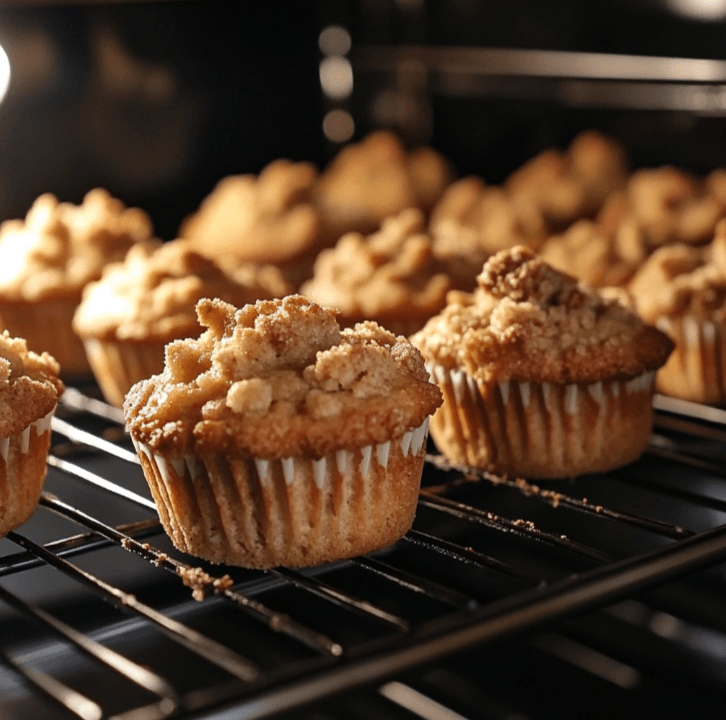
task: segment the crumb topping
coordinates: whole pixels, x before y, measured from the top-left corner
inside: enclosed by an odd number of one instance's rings
[[[129,433],[159,452],[177,454],[217,452],[233,456],[273,457],[306,456],[318,457],[333,451],[384,442],[418,426],[441,404],[440,390],[430,383],[420,354],[404,337],[397,337],[372,322],[361,323],[353,329],[340,330],[333,309],[324,308],[297,294],[282,299],[261,301],[238,309],[220,300],[202,299],[197,306],[199,323],[208,329],[197,339],[172,342],[167,346],[165,371],[132,387],[124,405]]]
[[[376,130],[357,143],[350,144],[341,150],[321,175],[314,189],[315,201],[322,213],[329,232],[339,237],[347,231],[371,232],[378,228],[384,219],[410,207],[417,207],[428,213],[451,181],[453,174],[449,162],[431,147],[420,147],[409,152],[394,133]]]
[[[446,308],[411,339],[428,360],[452,369],[459,368],[481,381],[503,380],[536,381],[559,383],[584,382],[633,377],[663,364],[672,348],[670,341],[656,329],[647,326],[615,297],[607,298],[544,262],[528,248],[521,246],[496,254],[487,262],[478,278],[478,286],[474,293],[451,292]]]
[[[726,221],[721,221],[717,226],[714,239],[708,246],[697,248],[681,243],[660,248],[653,253],[635,275],[629,287],[639,314],[649,322],[656,322],[658,318],[665,316],[690,316],[722,322],[726,321]]]
[[[195,309],[197,301],[204,297],[217,297],[240,305],[260,299],[284,295],[289,289],[278,270],[272,267],[239,266],[233,273],[227,273],[212,260],[201,255],[182,239],[169,242],[151,241],[135,244],[122,262],[110,264],[99,281],[90,284],[85,288],[82,301],[74,315],[73,328],[82,337],[114,337],[119,340],[169,340],[186,336],[195,336],[200,332]]]
[[[375,319],[385,325],[385,318],[407,316],[427,319],[444,307],[450,282],[445,274],[438,272],[432,254],[431,238],[426,234],[424,215],[419,209],[409,209],[384,221],[380,231],[368,237],[353,232],[342,237],[334,248],[322,251],[316,260],[314,277],[302,286],[301,293],[319,304],[338,308],[343,319]]]
[[[6,438],[21,431],[31,423],[43,417],[53,410],[63,390],[63,386],[58,377],[60,368],[57,362],[46,352],[39,355],[28,349],[25,339],[10,337],[7,331],[0,333],[0,438]]]
[[[151,222],[147,214],[139,208],[128,208],[119,200],[111,197],[106,190],[98,188],[88,192],[81,205],[59,202],[53,194],[42,195],[35,201],[24,220],[7,220],[0,225],[0,291],[4,296],[14,299],[37,300],[49,297],[74,296],[90,281],[99,278],[106,263],[121,259],[133,244],[151,238],[153,232]]]
[[[313,164],[279,159],[269,164],[257,176],[249,174],[224,177],[203,201],[198,210],[183,222],[179,232],[180,237],[187,238],[198,252],[211,256],[226,255],[241,261],[256,263],[276,263],[285,261],[312,248],[318,239],[320,228],[318,213],[309,200],[310,191],[319,173]]]

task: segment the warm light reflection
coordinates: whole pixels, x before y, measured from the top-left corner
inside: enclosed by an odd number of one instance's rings
[[[675,12],[683,16],[704,21],[716,21],[726,19],[726,0],[667,0],[668,6]]]
[[[347,30],[339,26],[329,26],[322,30],[319,36],[319,48],[324,55],[330,56],[337,55],[342,56],[347,54],[351,46],[351,37]]]
[[[7,91],[9,85],[11,72],[10,71],[10,65],[8,57],[4,49],[0,45],[0,102],[2,101]]]
[[[330,141],[340,143],[348,141],[353,136],[355,129],[354,121],[349,112],[339,110],[333,110],[327,113],[323,121],[323,130],[325,135]]]
[[[352,93],[353,87],[353,73],[351,65],[349,61],[342,57],[326,57],[321,61],[319,69],[321,86],[326,95],[335,99],[342,99],[347,97]]]

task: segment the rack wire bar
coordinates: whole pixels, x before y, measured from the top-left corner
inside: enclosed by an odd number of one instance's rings
[[[613,602],[657,583],[664,582],[726,560],[726,526],[722,526],[634,558],[616,562],[572,577],[543,589],[527,591],[501,601],[494,602],[464,619],[460,616],[449,617],[400,637],[394,647],[385,642],[379,652],[372,651],[363,657],[340,662],[310,676],[279,687],[274,686],[249,698],[236,701],[233,708],[246,718],[263,718],[299,707],[341,691],[375,682],[468,648],[492,643],[542,627],[557,620]]]
[[[173,640],[226,671],[231,675],[250,682],[258,677],[259,671],[253,664],[225,646],[190,628],[141,602],[135,597],[107,583],[50,552],[44,547],[13,531],[7,534],[7,538],[41,558],[48,564],[93,590],[103,599],[128,614],[139,616],[150,622]]]

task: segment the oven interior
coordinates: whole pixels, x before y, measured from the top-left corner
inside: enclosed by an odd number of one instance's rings
[[[100,401],[97,387],[85,381],[68,388],[56,418],[46,489],[34,518],[0,542],[0,718],[263,718],[519,719],[633,716],[721,718],[726,699],[726,623],[724,617],[726,542],[726,412],[657,396],[655,429],[643,459],[618,471],[566,481],[534,483],[502,478],[446,463],[430,443],[415,524],[405,538],[383,552],[306,571],[259,572],[207,565],[174,551],[160,524],[118,411]],[[256,170],[278,155],[323,162],[346,140],[320,131],[322,118],[335,111],[353,119],[356,136],[375,126],[392,126],[411,142],[430,142],[453,158],[461,172],[479,172],[494,182],[546,146],[563,145],[580,129],[597,126],[624,141],[636,165],[671,163],[697,170],[726,165],[722,97],[726,74],[714,43],[724,22],[685,19],[647,2],[581,8],[579,3],[503,3],[370,2],[270,4],[265,11],[253,3],[9,3],[0,7],[0,40],[20,57],[44,36],[55,38],[53,62],[34,68],[0,106],[0,133],[10,149],[0,182],[3,214],[18,217],[41,191],[76,200],[92,184],[104,184],[130,203],[147,207],[169,239],[179,220],[224,173]],[[345,30],[353,44],[331,49],[352,66],[356,89],[348,94],[320,92],[318,34],[327,27]],[[125,85],[98,90],[108,47],[132,64]],[[121,152],[153,122],[169,130],[164,135],[186,150],[174,159],[173,144]],[[58,111],[57,137],[32,124],[47,110]],[[170,88],[161,58],[172,56],[178,72]],[[49,71],[55,79],[46,93],[31,91]],[[278,117],[292,112],[298,122],[291,130]]]

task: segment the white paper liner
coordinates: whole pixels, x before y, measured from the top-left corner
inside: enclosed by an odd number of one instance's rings
[[[385,547],[401,537],[412,523],[417,501],[429,422],[428,418],[422,425],[388,442],[353,450],[339,450],[321,458],[229,459],[219,455],[193,456],[167,460],[139,441],[134,442],[165,528],[177,548],[212,561],[256,567],[313,565]]]
[[[508,474],[544,478],[566,477],[609,469],[633,460],[643,451],[648,440],[652,423],[652,399],[655,371],[647,372],[631,380],[564,385],[508,381],[488,383],[480,382],[461,370],[450,371],[441,366],[429,364],[431,378],[442,390],[445,402],[431,421],[431,434],[439,449],[454,461]]]
[[[24,430],[11,436],[0,439],[0,536],[20,525],[32,515],[40,496],[47,470],[46,460],[50,439],[50,429],[53,411],[45,416],[29,424]]]
[[[659,392],[681,399],[710,404],[726,404],[726,326],[709,320],[696,318],[692,316],[685,316],[681,318],[661,317],[656,320],[655,325],[672,338],[675,344],[675,349],[657,376],[656,387]]]
[[[132,342],[126,343],[117,341],[94,338],[85,338],[83,342],[86,355],[93,374],[107,402],[117,407],[121,407],[127,392],[135,383],[161,372],[164,368],[164,354],[165,342]]]

